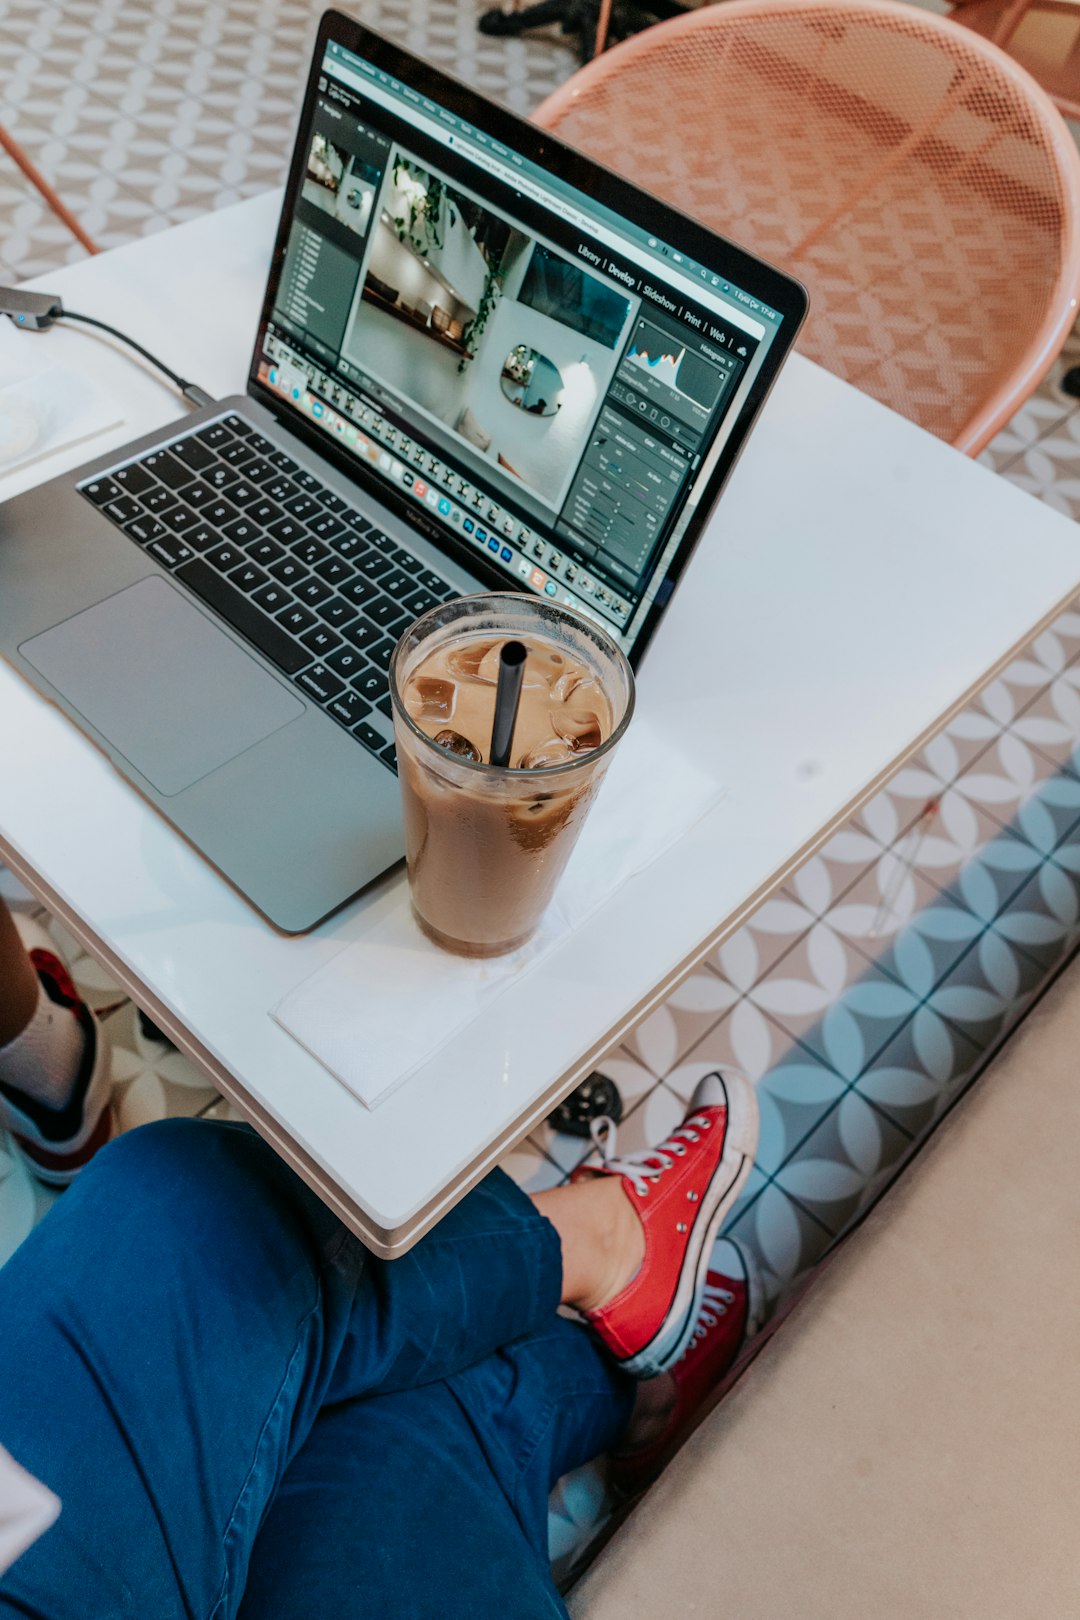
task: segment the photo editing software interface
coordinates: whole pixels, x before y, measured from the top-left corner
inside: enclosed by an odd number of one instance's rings
[[[379,473],[435,522],[498,565],[516,584],[579,608],[630,643],[655,597],[751,380],[778,330],[781,316],[712,272],[334,42],[324,55],[303,177],[257,374],[265,385]]]

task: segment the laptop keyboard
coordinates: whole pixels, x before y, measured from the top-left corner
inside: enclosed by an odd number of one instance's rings
[[[392,770],[396,770],[388,676],[390,658],[400,634],[417,616],[460,591],[379,530],[373,523],[235,413],[154,450],[116,470],[80,484],[80,492],[251,643],[295,685]]]

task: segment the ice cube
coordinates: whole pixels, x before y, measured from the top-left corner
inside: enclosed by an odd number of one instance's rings
[[[599,716],[590,711],[563,708],[552,711],[550,716],[553,728],[558,736],[568,744],[574,753],[584,753],[599,747],[603,740],[602,724]]]
[[[413,677],[406,686],[403,696],[405,705],[414,720],[449,720],[454,714],[457,688],[453,682],[435,677],[421,675]]]
[[[550,689],[551,698],[557,703],[566,703],[572,700],[577,704],[590,699],[594,701],[597,695],[601,695],[601,689],[594,677],[581,668],[577,667],[566,671],[554,680]]]
[[[450,649],[445,655],[445,665],[448,672],[459,679],[481,681],[487,684],[493,684],[497,681],[498,669],[498,657],[501,641],[476,640],[459,647]],[[494,658],[493,669],[491,661],[492,654]]]
[[[450,728],[444,728],[434,735],[433,741],[436,745],[457,756],[469,760],[474,763],[481,763],[481,755],[471,742],[458,732]]]
[[[554,736],[539,743],[522,755],[517,762],[516,768],[524,770],[542,769],[564,764],[573,759],[575,751],[572,745],[560,737]]]

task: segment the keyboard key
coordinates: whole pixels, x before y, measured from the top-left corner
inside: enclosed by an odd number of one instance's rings
[[[259,485],[263,485],[276,477],[276,470],[264,459],[258,457],[247,462],[243,469],[244,476],[248,481]]]
[[[284,517],[282,509],[273,501],[263,498],[248,509],[248,516],[258,523],[266,527]]]
[[[301,675],[297,677],[296,684],[321,702],[326,702],[342,693],[345,689],[345,683],[322,663],[315,663]]]
[[[380,578],[380,588],[389,595],[399,599],[413,591],[416,587],[416,578],[399,568],[395,568]]]
[[[248,561],[229,574],[230,582],[248,594],[252,593],[260,587],[269,583],[268,578],[264,571]]]
[[[139,496],[149,489],[154,488],[154,481],[149,474],[140,467],[138,462],[133,462],[130,467],[121,467],[112,475],[113,483],[118,483],[127,496]]]
[[[368,605],[366,609],[367,616],[388,633],[404,629],[411,621],[409,613],[402,611],[397,603],[386,597],[383,597],[377,601]]]
[[[371,713],[370,705],[360,698],[358,694],[352,691],[344,691],[328,703],[326,711],[351,729]]]
[[[396,641],[387,637],[383,637],[367,649],[367,656],[374,665],[385,672],[389,669],[390,661],[396,646]]]
[[[302,524],[290,517],[283,517],[268,526],[268,532],[277,540],[286,545],[302,537],[306,532]]]
[[[197,514],[183,505],[177,505],[162,514],[162,521],[169,530],[176,534],[181,534],[198,525],[199,519]]]
[[[344,528],[341,535],[328,542],[333,550],[341,557],[346,560],[351,559],[360,554],[366,549],[365,541],[358,535]]]
[[[212,467],[205,469],[202,476],[203,480],[218,489],[225,487],[233,481],[235,477],[233,470],[225,464],[218,462]]]
[[[214,448],[230,442],[231,436],[227,427],[220,422],[207,425],[194,436],[203,443]]]
[[[387,554],[396,549],[390,537],[380,531],[372,529],[369,536],[371,542],[379,551]]]
[[[332,556],[331,551],[320,541],[309,534],[302,539],[294,543],[290,548],[294,556],[311,569]]]
[[[123,525],[135,519],[141,515],[143,510],[139,502],[133,498],[119,493],[115,498],[109,501],[104,508],[106,514],[118,524]]]
[[[148,553],[167,566],[174,567],[191,560],[194,556],[192,550],[180,538],[170,535],[150,541],[146,549]]]
[[[288,478],[280,475],[277,479],[267,485],[264,492],[267,497],[276,502],[282,503],[300,493],[299,487]]]
[[[233,433],[248,437],[254,433],[254,429],[241,417],[235,413],[231,414],[223,419],[223,425]]]
[[[328,512],[323,512],[311,522],[309,526],[314,534],[327,541],[331,541],[337,537],[348,532],[338,517]]]
[[[357,567],[368,578],[376,579],[390,571],[391,565],[387,558],[377,552],[373,551],[367,553],[364,557],[358,560]]]
[[[125,493],[118,482],[111,478],[106,477],[94,480],[82,486],[80,491],[94,504],[100,507],[116,500]]]
[[[144,458],[142,465],[146,471],[152,474],[156,480],[175,491],[194,480],[194,474],[192,470],[179,461],[165,449],[151,454]]]
[[[342,638],[337,632],[323,624],[317,624],[300,638],[303,644],[314,654],[321,658],[325,658],[342,644]]]
[[[247,444],[242,438],[222,447],[219,453],[222,460],[235,467],[247,462],[257,459],[253,451],[249,449]]]
[[[140,543],[144,545],[167,534],[164,524],[154,517],[143,515],[133,520],[124,526],[127,533]]]
[[[262,435],[253,431],[249,436],[248,441],[252,448],[261,456],[268,456],[275,450],[271,442]]]
[[[245,546],[253,542],[261,536],[261,529],[244,516],[237,520],[224,526],[223,532],[226,537],[234,543]]]
[[[360,536],[367,536],[372,533],[373,527],[370,521],[357,512],[350,510],[340,514],[343,522],[347,527]]]
[[[374,703],[387,691],[387,678],[384,673],[369,667],[360,675],[353,680],[352,687],[359,692],[361,696]],[[380,743],[385,740],[380,736]]]
[[[381,751],[379,757],[397,774],[396,744],[392,743],[388,743]]]
[[[318,606],[333,594],[331,586],[325,582],[313,576],[309,576],[298,586],[293,588],[297,598],[310,606]]]
[[[294,467],[292,474],[295,482],[305,491],[321,491],[322,486],[317,478],[305,469]]]
[[[269,581],[252,593],[252,600],[267,612],[278,616],[289,605],[291,598],[285,588],[273,581]]]
[[[183,494],[185,503],[200,510],[219,499],[219,493],[211,484],[199,479],[185,487]]]
[[[267,567],[272,563],[280,559],[286,555],[284,548],[275,541],[265,536],[263,536],[247,547],[248,555],[263,567]]]
[[[292,457],[286,452],[280,449],[267,450],[262,448],[260,453],[264,454],[276,468],[287,474],[291,473],[295,467],[295,463]],[[266,444],[267,440],[262,442]]]
[[[284,502],[285,507],[288,512],[299,520],[304,521],[318,513],[320,509],[317,502],[308,494],[302,492]]]
[[[359,577],[355,577],[340,587],[340,594],[350,601],[358,605],[363,605],[368,601],[376,598],[378,594],[377,588],[368,580]]]
[[[281,625],[295,635],[299,636],[317,622],[315,614],[309,609],[295,602],[289,608],[277,615],[278,621]]]
[[[210,567],[203,558],[197,558],[180,569],[176,575],[207,603],[218,611],[225,620],[254,644],[266,657],[286,674],[294,675],[310,661],[310,654],[277,624]]]
[[[365,649],[380,639],[380,633],[377,628],[362,618],[343,631],[346,640],[358,649]]]
[[[447,582],[434,572],[430,570],[424,570],[418,575],[419,584],[441,599],[444,593],[452,589]]]
[[[216,457],[196,435],[191,435],[170,446],[172,455],[197,474],[216,463]]]
[[[206,560],[221,572],[226,573],[237,567],[246,560],[242,552],[234,546],[227,543],[222,543],[206,553]]]
[[[321,604],[318,611],[321,619],[335,628],[349,622],[356,617],[358,610],[356,606],[350,603],[340,596],[334,596]]]
[[[226,524],[237,520],[240,516],[239,510],[224,499],[217,498],[212,504],[201,509],[201,516],[207,522],[222,529]]]
[[[392,700],[388,691],[377,702],[376,707],[380,711],[388,718],[392,718]]]
[[[369,722],[364,721],[355,728],[355,734],[368,748],[377,753],[381,753],[382,749],[386,746],[385,739]]]
[[[360,651],[347,645],[341,645],[325,659],[328,667],[345,680],[350,680],[365,668],[365,659]]]
[[[125,493],[138,497],[153,486],[155,480],[137,462],[113,472],[112,477]]]
[[[316,573],[333,585],[337,585],[354,577],[356,572],[350,565],[337,556],[330,556],[315,568]]]
[[[308,577],[307,571],[298,560],[290,556],[286,556],[270,567],[269,572],[273,578],[286,585],[295,592],[298,585]]]
[[[245,480],[238,480],[222,486],[222,492],[237,506],[245,507],[252,504],[261,498],[262,492],[257,486]]]
[[[418,617],[439,603],[440,597],[429,590],[421,588],[402,598],[402,606],[407,608]]]
[[[349,510],[348,504],[342,497],[331,491],[324,489],[321,496],[323,505],[331,512],[337,514],[342,514]]]
[[[416,577],[417,561],[413,554],[392,543],[385,549],[385,553],[397,567],[403,569],[410,581]]]
[[[204,552],[220,541],[220,531],[201,522],[196,527],[188,530],[184,537],[187,544],[197,552]]]
[[[164,486],[156,485],[152,489],[140,497],[143,507],[152,512],[161,513],[176,504],[176,498],[172,491]]]

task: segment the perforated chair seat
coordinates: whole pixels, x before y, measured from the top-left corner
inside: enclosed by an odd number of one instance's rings
[[[970,454],[976,454],[1044,375],[1075,321],[1080,283],[1080,158],[1061,117],[1034,80],[994,46],[949,20],[886,0],[730,0],[649,29],[587,65],[540,106],[537,122],[805,282],[812,304],[799,348],[822,365]]]

